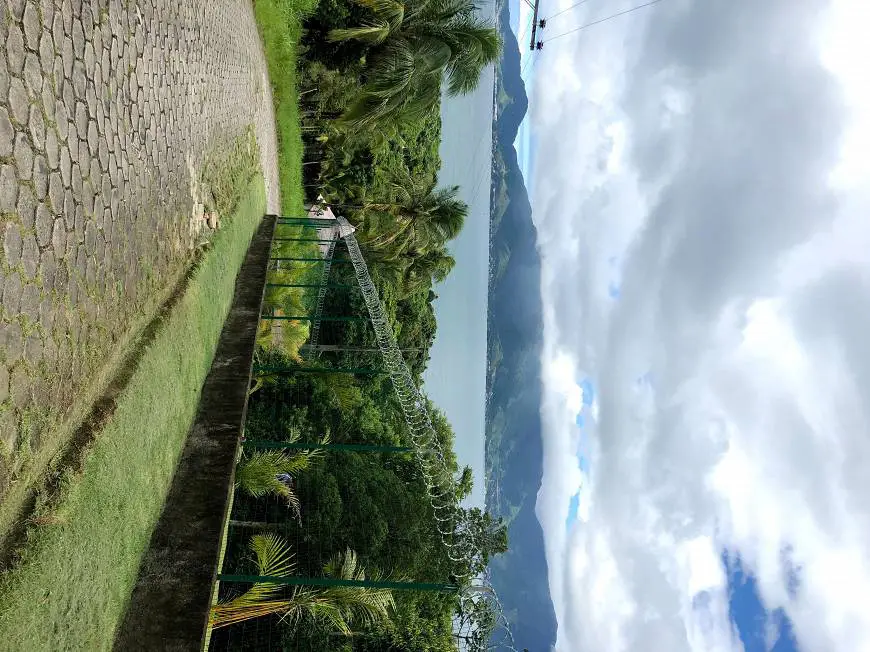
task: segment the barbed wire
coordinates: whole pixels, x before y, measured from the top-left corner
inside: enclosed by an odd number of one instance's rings
[[[435,525],[447,550],[449,559],[454,562],[469,561],[468,569],[456,579],[469,582],[464,590],[472,592],[465,597],[472,602],[483,600],[488,601],[495,616],[496,626],[491,634],[489,649],[516,650],[510,626],[498,597],[490,582],[488,573],[473,576],[471,571],[482,552],[475,533],[468,526],[458,505],[456,482],[446,463],[446,459],[430,417],[428,407],[412,376],[399,348],[394,334],[351,227],[345,218],[337,216],[339,235],[344,241],[376,335],[376,339],[406,422],[415,453],[433,510]],[[495,634],[503,637],[495,640]]]
[[[311,347],[312,357],[316,355],[316,348],[319,341],[319,336],[321,324],[321,318],[327,292],[327,285],[331,269],[332,262],[337,241],[335,234],[329,243],[322,269],[321,278],[315,308],[314,316],[309,337],[309,343]]]

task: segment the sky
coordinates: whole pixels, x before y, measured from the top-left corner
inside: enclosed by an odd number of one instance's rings
[[[870,67],[870,40],[866,36],[870,5],[864,0],[670,0],[563,38],[553,36],[641,2],[591,0],[550,22],[543,36],[545,47],[526,74],[531,107],[526,127],[536,138],[519,139],[542,256],[544,474],[535,509],[544,530],[550,588],[559,625],[557,651],[870,650],[870,339]],[[543,17],[570,6],[572,0],[541,0]]]
[[[486,336],[489,248],[489,196],[491,172],[491,134],[494,73],[491,66],[483,72],[478,89],[465,97],[442,97],[442,138],[439,152],[443,163],[438,179],[441,186],[460,185],[459,195],[469,206],[469,214],[460,235],[448,245],[457,264],[445,281],[434,287],[438,298],[434,304],[438,326],[429,365],[424,376],[425,389],[429,396],[445,413],[456,434],[455,450],[460,464],[472,466],[474,486],[466,504],[482,507],[485,497],[484,462],[486,369]]]

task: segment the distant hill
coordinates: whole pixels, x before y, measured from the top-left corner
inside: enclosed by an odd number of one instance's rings
[[[501,0],[499,22],[505,50],[496,72],[495,100],[499,110],[493,124],[493,166],[491,191],[486,434],[486,505],[489,510],[509,522],[510,551],[491,564],[492,580],[511,622],[517,646],[537,652],[549,650],[556,642],[556,620],[549,592],[542,530],[534,511],[542,476],[541,378],[542,310],[540,295],[540,266],[536,232],[531,215],[531,207],[513,143],[529,105],[521,75],[519,47],[511,29],[507,1]]]

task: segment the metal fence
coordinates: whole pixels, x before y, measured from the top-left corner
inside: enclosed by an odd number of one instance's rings
[[[224,537],[224,549],[208,641],[209,650],[375,650],[384,625],[357,603],[392,596],[398,608],[439,604],[434,596],[449,594],[452,601],[470,606],[486,603],[492,622],[476,622],[474,613],[454,621],[467,629],[457,637],[457,647],[467,646],[477,628],[488,628],[481,649],[513,649],[510,631],[485,574],[462,574],[453,562],[472,556],[476,544],[458,509],[455,484],[426,407],[406,360],[424,353],[400,347],[348,223],[301,217],[278,218],[265,290],[266,301],[258,331],[262,345],[255,356],[253,389],[249,401],[232,505]],[[366,431],[359,383],[393,410],[394,421],[376,431]],[[352,633],[330,611],[337,602],[358,617]],[[423,510],[429,515],[423,532],[413,517]],[[413,571],[413,577],[395,575],[396,567]]]

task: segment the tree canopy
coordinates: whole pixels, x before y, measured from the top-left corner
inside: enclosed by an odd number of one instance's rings
[[[309,201],[321,196],[353,223],[385,311],[415,382],[420,386],[435,334],[435,284],[447,278],[455,264],[447,246],[462,230],[468,211],[456,187],[439,187],[440,93],[443,82],[452,94],[466,93],[477,84],[482,68],[495,59],[501,46],[492,26],[479,19],[468,0],[415,0],[401,5],[390,0],[322,0],[307,22],[299,80],[304,152],[303,179]],[[302,469],[295,455],[257,455],[246,450],[239,464],[241,484],[234,497],[233,518],[246,528],[275,530],[293,552],[298,574],[322,574],[331,559],[352,549],[361,566],[397,580],[451,584],[481,572],[506,546],[506,528],[477,507],[458,511],[453,553],[447,551],[418,461],[412,452],[360,452],[333,449]],[[249,400],[246,439],[407,446],[412,440],[389,378],[378,374],[362,377],[339,373],[260,377]],[[290,649],[443,651],[455,649],[454,623],[465,607],[456,592],[396,591],[389,617],[354,628],[354,637],[336,637],[336,627],[314,617],[306,627],[287,628],[277,616],[272,622]],[[311,352],[303,347],[310,335],[308,323],[285,322],[260,326],[257,362],[262,365],[309,365],[324,368],[378,368],[378,345],[370,326],[362,322],[321,323],[318,341],[339,350]],[[332,265],[323,316],[362,316],[368,313],[351,266]],[[474,479],[469,468],[459,468],[454,451],[454,433],[445,416],[427,399],[427,408],[459,501],[470,494]],[[316,306],[316,294],[297,287],[269,287],[264,308],[278,315],[311,314]],[[317,263],[273,270],[272,281],[287,284],[319,284],[321,268]],[[230,537],[223,567],[250,573],[250,538]],[[316,245],[284,241],[276,246],[276,256],[316,256]],[[298,500],[300,519],[287,506]]]
[[[404,3],[393,0],[355,0],[369,11],[360,25],[330,30],[328,37],[331,41],[357,40],[371,47],[365,72],[366,81],[359,96],[348,108],[342,119],[354,127],[379,125],[389,121],[417,120],[439,102],[442,82],[446,82],[447,91],[452,95],[466,94],[478,85],[483,68],[495,62],[500,52],[501,40],[494,25],[477,17],[474,4],[469,0],[416,0]]]

